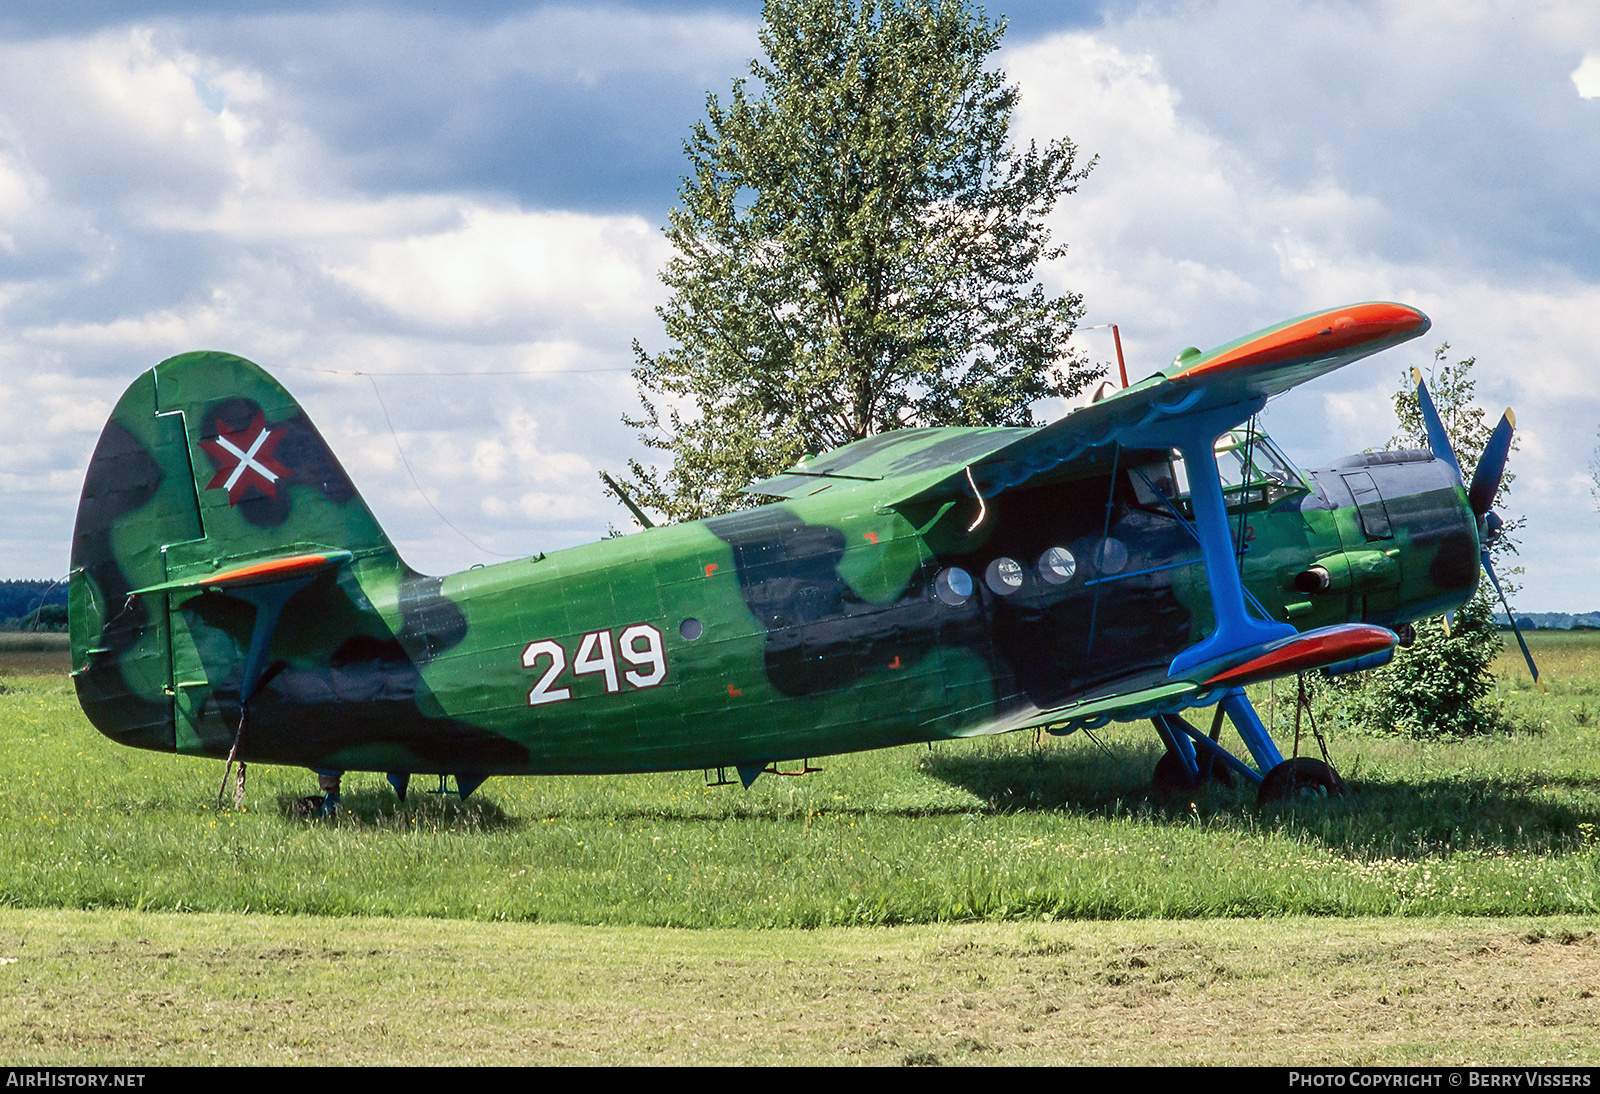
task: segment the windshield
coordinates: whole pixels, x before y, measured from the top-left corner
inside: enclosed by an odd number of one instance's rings
[[[1217,467],[1228,507],[1271,505],[1291,494],[1307,489],[1299,471],[1263,433],[1236,429],[1222,435],[1215,445]],[[1129,469],[1135,494],[1141,506],[1159,511],[1166,509],[1169,499],[1188,515],[1189,483],[1185,464],[1178,452],[1174,450],[1161,459],[1145,461]]]
[[[1216,443],[1217,464],[1224,491],[1250,486],[1264,485],[1282,488],[1278,496],[1305,487],[1299,472],[1264,433],[1235,430],[1223,435]]]

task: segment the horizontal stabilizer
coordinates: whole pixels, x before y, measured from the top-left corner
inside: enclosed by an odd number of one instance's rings
[[[324,569],[342,565],[353,557],[351,552],[341,549],[252,560],[248,563],[212,573],[199,575],[133,590],[132,596],[192,589],[220,589],[271,584],[311,576]]]

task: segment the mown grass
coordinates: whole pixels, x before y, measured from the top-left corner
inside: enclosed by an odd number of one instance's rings
[[[1600,939],[1584,919],[1383,918],[935,924],[886,929],[682,930],[358,917],[329,918],[0,909],[0,987],[9,1002],[0,1027],[0,1056],[13,1066],[191,1064],[859,1063],[892,1064],[1056,1063],[1309,1065],[1580,1064],[1593,1061],[1600,1046]]]
[[[401,806],[378,775],[347,775],[344,818],[332,823],[296,819],[291,804],[315,788],[309,772],[253,767],[245,810],[214,808],[221,764],[122,749],[99,736],[78,711],[68,680],[56,674],[0,677],[0,904],[21,907],[405,916],[652,926],[773,928],[1018,919],[1285,916],[1592,914],[1600,910],[1600,681],[1598,636],[1535,636],[1549,695],[1519,685],[1515,667],[1503,660],[1503,693],[1523,732],[1514,737],[1437,743],[1335,736],[1332,754],[1352,787],[1349,798],[1260,809],[1250,791],[1210,789],[1185,800],[1156,800],[1147,785],[1157,752],[1149,726],[1123,726],[1059,741],[1027,735],[831,758],[806,779],[761,778],[751,790],[706,787],[700,774],[492,780],[464,805],[428,794],[421,779]],[[1281,743],[1290,750],[1292,705],[1280,687],[1275,706]]]

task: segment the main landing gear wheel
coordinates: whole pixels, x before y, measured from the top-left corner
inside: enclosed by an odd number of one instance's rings
[[[1157,762],[1152,777],[1153,790],[1159,797],[1190,792],[1197,787],[1199,780],[1192,777],[1178,757],[1169,751],[1164,753]],[[1210,780],[1223,786],[1232,786],[1232,774],[1224,764],[1212,758],[1209,775]],[[1207,758],[1202,756],[1200,762],[1202,776],[1206,774]]]
[[[297,799],[290,807],[290,812],[293,816],[303,818],[320,816],[325,800],[323,795],[312,795]]]
[[[1266,773],[1259,790],[1258,801],[1263,804],[1307,797],[1336,797],[1345,795],[1345,784],[1327,763],[1307,757],[1285,760]]]

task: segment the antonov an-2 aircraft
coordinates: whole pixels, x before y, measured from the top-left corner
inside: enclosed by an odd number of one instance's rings
[[[116,405],[88,467],[73,540],[70,603],[73,674],[80,703],[100,731],[124,745],[246,762],[307,766],[334,780],[344,771],[385,772],[402,797],[412,774],[451,776],[463,798],[489,776],[736,769],[746,785],[776,762],[1033,727],[1063,734],[1115,720],[1151,719],[1167,748],[1156,776],[1170,786],[1226,772],[1261,785],[1265,798],[1338,782],[1322,761],[1283,757],[1244,696],[1244,684],[1318,668],[1341,671],[1386,661],[1409,621],[1450,611],[1470,597],[1499,521],[1490,510],[1510,446],[1509,412],[1468,487],[1420,381],[1432,451],[1371,452],[1302,474],[1263,433],[1242,429],[1274,394],[1424,333],[1430,320],[1403,304],[1363,302],[1292,320],[1207,352],[1187,348],[1166,369],[1039,428],[914,428],[877,435],[813,457],[748,489],[773,504],[440,577],[416,573],[401,558],[296,400],[255,364],[218,351],[177,355],[137,377]],[[1181,716],[1209,704],[1230,716],[1253,767]]]

